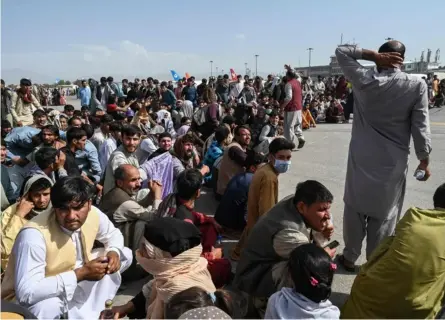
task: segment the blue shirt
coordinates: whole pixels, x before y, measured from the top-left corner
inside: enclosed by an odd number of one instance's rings
[[[91,141],[87,140],[85,146],[85,150],[77,150],[75,153],[75,159],[78,166],[80,170],[89,176],[94,178],[96,182],[99,182],[101,177],[102,171],[99,160],[98,155],[98,151],[94,145]]]
[[[234,176],[230,181],[219,204],[214,217],[218,223],[225,227],[240,231],[243,230],[246,224],[247,206],[249,188],[254,174],[249,172],[244,172]]]
[[[83,87],[79,88],[78,94],[81,101],[81,106],[88,106],[90,105],[91,95],[91,89],[88,87]]]

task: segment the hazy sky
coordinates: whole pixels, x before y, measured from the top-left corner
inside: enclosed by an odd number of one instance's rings
[[[407,59],[419,58],[422,50],[432,48],[434,57],[435,49],[440,48],[444,56],[441,60],[445,63],[445,37],[443,23],[445,0],[416,1],[412,0],[337,1],[327,0],[277,0],[273,1],[257,0],[237,1],[233,0],[215,1],[191,0],[177,1],[127,0],[66,1],[54,0],[2,0],[1,40],[2,71],[17,69],[52,77],[73,79],[93,75],[116,75],[125,76],[166,74],[171,69],[175,69],[178,73],[203,74],[211,72],[209,60],[213,60],[214,74],[216,66],[227,71],[232,67],[239,73],[244,73],[244,62],[248,63],[250,68],[255,69],[255,54],[259,54],[258,69],[260,73],[281,72],[285,63],[304,66],[308,64],[308,47],[314,48],[311,65],[328,64],[342,33],[344,42],[356,41],[362,47],[377,49],[388,36],[403,41],[407,48]]]

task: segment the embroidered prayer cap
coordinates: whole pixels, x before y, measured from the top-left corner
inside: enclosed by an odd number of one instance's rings
[[[172,257],[201,244],[201,234],[199,230],[195,225],[176,218],[168,217],[156,219],[147,223],[145,227],[144,235],[145,239],[153,245],[164,251],[171,253]]]
[[[186,312],[179,317],[179,319],[232,319],[230,316],[220,309],[216,307],[206,307],[202,308],[198,308],[190,310]]]

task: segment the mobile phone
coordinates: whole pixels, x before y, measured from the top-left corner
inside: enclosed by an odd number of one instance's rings
[[[333,241],[325,246],[324,248],[334,249],[335,248],[339,246],[339,242],[336,240]]]

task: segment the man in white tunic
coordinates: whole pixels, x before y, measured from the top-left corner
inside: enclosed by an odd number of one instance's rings
[[[410,140],[412,135],[417,158],[420,162],[417,168],[424,172],[424,177],[419,180],[427,180],[430,175],[429,167],[429,156],[431,149],[430,128],[428,110],[428,95],[426,83],[420,79],[405,73],[400,70],[404,58],[405,46],[397,41],[389,41],[381,46],[378,52],[359,48],[355,46],[342,46],[337,48],[336,56],[345,76],[352,84],[354,96],[354,118],[350,144],[344,198],[345,203],[343,229],[345,248],[340,260],[348,271],[354,268],[354,263],[360,255],[363,240],[367,235],[367,258],[382,240],[382,239],[393,234],[397,222],[400,218],[404,199],[410,147]],[[357,63],[358,59],[376,62],[376,68],[370,70]]]
[[[121,283],[121,274],[132,263],[132,252],[124,246],[122,233],[115,228],[105,214],[91,205],[93,192],[89,183],[79,177],[66,177],[57,181],[51,190],[52,210],[45,214],[38,215],[22,228],[16,239],[2,285],[2,298],[6,299],[15,297],[19,304],[27,308],[39,319],[53,319],[63,317],[71,319],[98,319],[107,299],[113,299]],[[92,250],[95,239],[103,244],[104,248]]]

